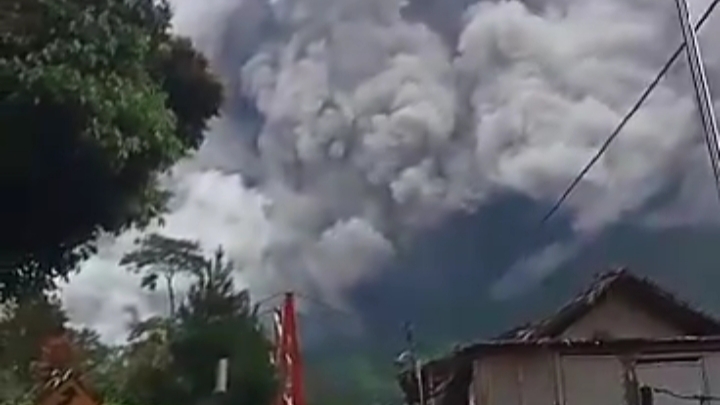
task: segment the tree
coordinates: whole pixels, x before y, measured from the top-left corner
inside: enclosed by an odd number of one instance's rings
[[[175,276],[181,273],[198,274],[208,265],[202,253],[199,243],[180,239],[174,239],[153,233],[138,241],[139,247],[135,250],[125,255],[120,262],[121,266],[126,266],[135,273],[142,274],[141,286],[152,290],[156,290],[159,279],[164,279],[167,290],[171,319],[174,315],[176,308],[174,284]]]
[[[22,399],[34,384],[33,365],[40,357],[42,341],[50,334],[56,332],[66,320],[65,314],[59,306],[54,298],[40,296],[25,299],[21,302],[16,300],[2,304],[3,310],[0,319],[0,403],[12,402]]]
[[[178,332],[174,339],[172,350],[178,371],[185,376],[191,387],[191,396],[196,404],[211,397],[214,388],[216,367],[220,358],[229,358],[229,385],[227,393],[218,398],[218,404],[251,405],[270,404],[276,392],[275,370],[270,361],[270,345],[259,325],[257,317],[251,306],[250,296],[247,291],[235,291],[232,276],[233,264],[226,260],[222,250],[218,249],[213,260],[200,273],[196,273],[196,279],[189,291],[186,300],[178,311]]]
[[[168,195],[158,185],[156,177],[189,151],[199,146],[208,120],[218,113],[221,100],[221,86],[209,72],[206,60],[194,50],[190,42],[169,33],[170,11],[165,1],[145,0],[0,0],[0,129],[0,186],[7,197],[0,218],[0,247],[0,299],[53,288],[56,279],[67,275],[83,259],[93,253],[97,236],[103,232],[115,234],[133,226],[143,227],[163,212]]]
[[[3,315],[0,319],[0,403],[20,399],[34,386],[48,380],[52,375],[53,370],[63,370],[72,369],[80,374],[90,373],[94,376],[104,372],[101,364],[112,358],[111,349],[103,344],[96,332],[86,329],[73,329],[67,325],[67,317],[57,296],[38,295],[4,304]]]
[[[136,405],[150,404],[165,405],[181,405],[187,403],[188,391],[181,377],[177,372],[171,347],[175,324],[172,319],[159,317],[152,318],[139,322],[132,326],[128,342],[124,355],[124,367],[116,383],[117,387],[115,398],[124,403]]]
[[[15,388],[25,391],[31,387],[38,378],[36,365],[41,358],[43,345],[49,337],[59,335],[63,330],[67,317],[61,306],[59,299],[54,296],[37,295],[39,296],[27,297],[21,301],[14,301],[5,303],[6,311],[5,317],[0,321],[0,369],[7,372],[5,378],[11,381]]]
[[[213,258],[200,260],[197,254],[197,246],[189,242],[155,237],[151,255],[146,248],[144,253],[134,255],[133,263],[145,264],[150,271],[142,273],[146,279],[152,274],[178,274],[181,270],[193,276],[192,283],[180,306],[171,318],[152,318],[134,325],[127,351],[127,377],[123,386],[125,396],[121,399],[129,404],[180,405],[196,405],[210,401],[217,401],[221,404],[246,405],[268,405],[273,399],[276,387],[273,367],[270,363],[270,345],[259,325],[247,291],[235,291],[232,275],[234,268],[221,249],[217,250]],[[220,398],[213,395],[217,363],[222,358],[228,358],[230,366],[229,391]]]
[[[76,358],[74,362],[74,371],[82,377],[83,381],[106,400],[117,397],[125,368],[124,354],[126,349],[122,346],[109,345],[102,341],[100,335],[94,330],[87,328],[77,329],[66,327],[66,335],[73,347]]]

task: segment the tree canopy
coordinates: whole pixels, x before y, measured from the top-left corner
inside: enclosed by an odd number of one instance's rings
[[[97,333],[86,329],[76,329],[67,324],[67,317],[58,298],[42,295],[10,303],[0,308],[0,403],[14,403],[18,400],[28,400],[27,393],[40,382],[46,381],[52,370],[64,370],[71,368],[101,396],[106,403],[129,405],[270,405],[276,394],[275,370],[270,361],[270,343],[263,332],[247,291],[236,289],[233,280],[234,267],[219,248],[212,258],[207,258],[187,272],[192,282],[188,291],[178,295],[178,310],[172,315],[137,319],[131,324],[127,343],[116,347],[103,344]],[[229,390],[221,396],[214,393],[217,363],[222,357],[229,360]],[[189,241],[167,240],[152,258],[160,261],[173,254],[162,250],[195,244]],[[67,342],[72,350],[61,350],[49,357],[41,348],[51,346],[47,343]]]
[[[4,303],[0,324],[0,403],[12,403],[19,399],[32,399],[25,398],[33,386],[48,380],[54,370],[74,369],[81,373],[92,368],[98,373],[102,373],[104,369],[98,365],[110,359],[111,349],[100,342],[99,334],[91,330],[71,328],[67,324],[68,318],[57,296],[39,294]]]
[[[215,372],[219,358],[227,358],[229,362],[229,374],[228,391],[216,399],[215,403],[219,405],[243,405],[270,404],[276,391],[275,371],[270,361],[271,346],[260,328],[257,316],[252,307],[248,291],[236,291],[232,278],[233,264],[226,260],[222,250],[218,248],[213,260],[198,273],[184,303],[178,311],[179,327],[173,346],[177,366],[181,373],[186,373],[191,384],[191,396],[199,402],[209,397],[215,386]]]
[[[142,238],[137,241],[138,247],[134,250],[124,255],[119,265],[126,266],[133,272],[137,274],[142,274],[141,287],[156,290],[159,279],[164,280],[167,291],[171,318],[175,313],[176,305],[175,298],[174,279],[176,275],[181,273],[202,275],[202,270],[209,265],[202,252],[198,242],[166,237],[156,233],[152,233]]]
[[[171,12],[166,2],[151,0],[0,0],[0,149],[0,184],[5,196],[0,228],[0,298],[17,296],[25,292],[52,288],[57,277],[63,277],[94,250],[96,237],[102,232],[117,233],[132,226],[143,226],[163,212],[168,195],[158,185],[158,175],[187,153],[199,146],[208,120],[219,112],[222,87],[209,71],[205,58],[195,50],[189,40],[172,35],[169,30]]]
[[[178,271],[182,269],[194,279],[178,310],[169,318],[152,318],[137,324],[131,336],[129,355],[135,368],[125,383],[128,396],[124,401],[133,404],[152,403],[156,405],[191,405],[211,402],[220,405],[257,405],[268,404],[273,400],[276,390],[275,371],[270,362],[270,345],[261,328],[252,307],[248,291],[236,291],[232,276],[234,265],[226,259],[222,250],[218,249],[212,259],[202,262],[184,259],[195,256],[194,242],[159,237],[155,235],[154,249],[139,249],[145,254],[133,256],[148,267],[162,268],[170,262],[169,258],[185,258],[174,262]],[[220,396],[213,395],[217,363],[222,358],[227,358],[230,363],[228,392]]]

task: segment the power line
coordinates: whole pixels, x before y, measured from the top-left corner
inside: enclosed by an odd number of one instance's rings
[[[321,299],[306,293],[297,291],[291,291],[295,296],[331,312],[344,317],[354,318],[360,321],[360,317],[356,314],[349,311],[338,308]],[[280,292],[268,296],[256,302],[254,306],[257,308],[261,307],[269,303],[273,300],[287,293],[288,292]],[[277,308],[271,307],[257,313],[258,316],[262,316],[273,312]]]
[[[708,395],[688,394],[683,394],[675,392],[665,388],[654,387],[650,387],[653,392],[660,394],[662,394],[679,399],[686,400],[705,402],[710,401],[720,401],[720,397]]]
[[[310,303],[344,319],[353,319],[359,321],[363,321],[359,315],[349,311],[341,309],[321,299],[305,293],[296,291],[291,292],[298,298]],[[259,301],[255,305],[256,308],[268,303],[279,296],[286,294],[286,292],[282,292],[267,297]],[[272,306],[256,313],[259,318],[273,313],[278,309],[276,307]]]
[[[269,303],[269,302],[282,296],[286,293],[284,292],[276,292],[278,293],[271,294],[255,302],[254,305],[256,308],[260,308],[260,307]]]
[[[718,128],[712,104],[712,100],[703,63],[700,49],[697,37],[691,25],[691,18],[687,0],[675,0],[684,40],[686,47],[686,53],[688,62],[690,69],[703,128],[705,142],[708,149],[716,190],[720,200],[720,148],[718,144]]]
[[[683,52],[686,46],[684,41],[675,51],[643,92],[635,103],[619,123],[611,134],[603,143],[596,153],[583,168],[564,191],[555,203],[543,217],[540,222],[542,226],[558,211],[581,181],[598,161],[602,155],[606,152],[610,145],[625,127],[628,122],[637,112]],[[713,0],[695,25],[695,32],[700,29],[720,2],[720,0]]]
[[[296,296],[306,301],[314,304],[338,315],[344,316],[358,320],[362,320],[360,316],[354,313],[337,307],[321,299],[305,293],[301,292],[295,292]]]
[[[348,310],[342,309],[320,298],[305,292],[293,291],[294,295],[305,302],[312,304],[324,310],[340,319],[356,321],[362,323],[366,321],[358,314]],[[394,341],[394,338],[384,334],[381,336],[372,335],[366,336],[363,340],[370,343],[370,346],[380,349],[387,349],[389,344]],[[268,309],[261,311],[256,315],[260,316],[265,316],[275,311],[275,308],[268,308]]]

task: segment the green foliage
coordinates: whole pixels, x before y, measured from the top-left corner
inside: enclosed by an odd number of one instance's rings
[[[196,282],[192,285],[185,303],[179,310],[179,328],[173,347],[177,366],[181,373],[185,374],[191,386],[191,397],[199,401],[208,398],[214,388],[216,367],[219,359],[225,357],[229,359],[229,391],[215,400],[217,404],[252,405],[270,404],[276,389],[274,370],[269,360],[270,346],[262,331],[252,310],[247,291],[235,292],[232,277],[233,264],[224,260],[223,252],[218,250],[213,261],[196,275]]]
[[[54,296],[38,295],[3,304],[3,314],[0,318],[0,403],[24,403],[32,400],[32,396],[27,396],[37,384],[42,343],[49,337],[65,330],[75,350],[76,357],[74,362],[76,370],[81,373],[93,369],[93,376],[100,376],[107,371],[102,366],[112,358],[112,349],[102,344],[97,333],[87,329],[72,329],[66,325],[67,317],[58,298]]]
[[[125,361],[125,368],[119,377],[117,398],[129,404],[140,405],[149,403],[159,405],[184,404],[188,393],[186,386],[177,373],[174,366],[174,359],[171,349],[172,337],[174,325],[168,319],[160,318],[152,318],[148,321],[142,322],[135,326],[131,334],[131,339],[126,350]]]
[[[141,286],[155,291],[159,279],[163,278],[166,285],[170,308],[170,315],[173,316],[175,312],[175,295],[173,282],[176,275],[181,273],[198,274],[203,268],[207,266],[207,262],[202,253],[198,242],[170,238],[153,233],[138,241],[139,247],[135,250],[127,254],[121,259],[120,264],[127,267],[137,274],[142,274]]]
[[[14,385],[24,391],[30,388],[34,382],[34,366],[39,359],[41,345],[47,337],[58,332],[68,320],[57,297],[39,296],[28,297],[20,301],[9,302],[5,303],[5,315],[0,322],[0,370],[11,371],[3,377],[8,381],[12,381]]]
[[[130,404],[139,405],[150,403],[157,405],[193,405],[209,401],[220,404],[247,405],[270,404],[276,387],[273,368],[269,360],[270,347],[253,312],[248,291],[236,291],[232,280],[233,264],[226,259],[222,250],[218,249],[213,259],[209,261],[199,254],[197,243],[151,235],[142,242],[140,248],[122,261],[138,270],[142,268],[145,279],[153,272],[160,274],[154,278],[183,272],[193,276],[193,283],[178,310],[169,318],[151,318],[133,326],[127,351],[127,372],[121,383],[123,395],[121,399]],[[229,358],[229,391],[221,396],[214,396],[217,363],[222,358]],[[147,288],[154,288],[151,282],[145,282]]]
[[[307,372],[308,397],[317,404],[398,404],[403,402],[395,378],[397,371],[392,362],[392,356],[376,347],[368,346],[366,340],[361,342],[346,342],[333,348],[334,342],[329,342],[321,348],[305,353],[306,362],[309,366]]]
[[[149,243],[140,247],[144,254],[132,255],[129,262],[141,268],[154,268],[158,271],[171,272],[187,271],[193,281],[176,314],[167,317],[157,316],[131,323],[127,344],[120,347],[111,347],[102,343],[97,333],[91,330],[69,328],[59,300],[44,295],[0,306],[0,403],[22,400],[36,382],[33,365],[38,361],[43,340],[61,330],[65,331],[76,351],[72,363],[76,372],[109,403],[128,405],[195,405],[206,403],[221,405],[270,405],[277,389],[274,369],[270,362],[270,345],[260,326],[247,291],[237,291],[232,280],[234,267],[219,248],[211,260],[198,254],[197,246],[192,242],[163,238],[156,235],[145,239]],[[214,393],[217,363],[222,358],[229,358],[229,392],[219,396]]]
[[[101,342],[97,333],[91,330],[66,328],[71,341],[77,349],[77,369],[89,385],[105,399],[105,403],[128,405],[196,405],[207,402],[218,405],[269,405],[277,388],[274,370],[269,361],[270,345],[259,325],[248,291],[237,291],[233,283],[233,265],[219,249],[214,257],[192,271],[193,282],[174,317],[153,317],[132,323],[127,343],[118,347],[110,347]],[[33,385],[32,365],[37,360],[41,340],[66,323],[67,318],[57,298],[41,296],[5,306],[0,323],[0,403],[21,398]],[[355,353],[335,351],[331,359],[307,358],[313,365],[309,372],[308,390],[311,398],[327,404],[360,404],[383,397],[383,382],[392,386],[393,380],[378,381],[375,376],[384,375]],[[230,360],[229,391],[223,396],[213,396],[217,361],[224,356]],[[342,387],[337,386],[338,375],[355,384]],[[176,241],[163,246],[192,246],[182,241]]]
[[[199,146],[208,119],[217,114],[221,99],[221,87],[209,73],[205,59],[195,51],[187,40],[171,36],[168,31],[170,14],[167,5],[149,0],[0,0],[3,29],[0,33],[0,179],[0,187],[10,195],[0,220],[3,224],[0,259],[0,297],[18,296],[25,291],[53,288],[55,277],[65,275],[83,258],[92,253],[95,239],[100,231],[115,233],[134,225],[143,226],[163,211],[167,196],[158,186],[156,177],[190,150]]]

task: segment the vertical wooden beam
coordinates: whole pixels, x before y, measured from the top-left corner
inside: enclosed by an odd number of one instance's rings
[[[703,390],[702,394],[706,397],[712,396],[711,387],[706,366],[706,355],[703,355],[700,360],[702,378],[703,386],[702,388]],[[701,404],[702,405],[708,404],[711,401],[703,400],[702,399]]]
[[[562,360],[560,354],[556,352],[552,352],[551,355],[552,359],[553,377],[553,382],[555,398],[555,405],[565,405],[565,392],[564,375],[562,365]]]
[[[514,358],[517,385],[518,397],[518,405],[525,405],[523,387],[524,389],[524,370],[523,366],[522,357],[516,356]]]
[[[624,356],[618,358],[622,367],[622,380],[624,389],[625,405],[640,405],[639,390],[636,372],[635,371],[635,363],[633,358]]]

